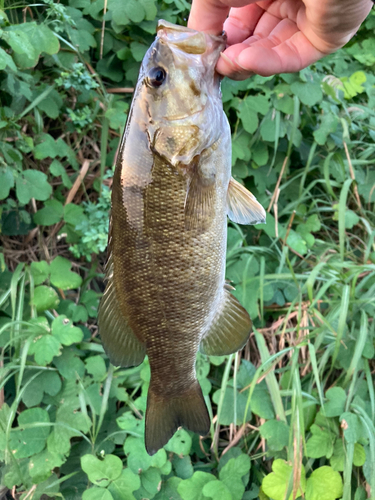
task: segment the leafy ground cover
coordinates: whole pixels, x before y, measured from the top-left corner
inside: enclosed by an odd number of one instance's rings
[[[0,168],[1,229],[0,280],[0,414],[1,492],[11,498],[30,500],[53,498],[96,500],[193,500],[290,499],[322,500],[375,498],[375,396],[374,392],[375,232],[375,17],[374,12],[348,47],[298,74],[266,78],[256,77],[244,82],[223,81],[223,101],[233,129],[233,175],[247,186],[268,210],[266,225],[251,227],[229,226],[227,276],[236,285],[235,293],[253,317],[254,331],[244,351],[225,358],[197,356],[197,371],[212,418],[211,434],[203,439],[181,429],[154,457],[147,456],[143,443],[145,403],[150,374],[147,359],[141,366],[126,370],[109,365],[97,333],[97,309],[102,290],[112,170],[141,59],[153,39],[157,18],[185,24],[189,6],[186,0],[72,0],[59,3],[45,0],[33,5],[19,1],[0,3]]]

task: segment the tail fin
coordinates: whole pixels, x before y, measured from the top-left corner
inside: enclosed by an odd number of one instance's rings
[[[154,393],[151,379],[147,403],[145,433],[145,443],[146,449],[149,455],[153,455],[168,442],[178,428],[182,426],[190,430],[199,434],[204,435],[208,433],[210,428],[210,420],[199,382],[195,380],[188,390],[173,398],[160,396]]]

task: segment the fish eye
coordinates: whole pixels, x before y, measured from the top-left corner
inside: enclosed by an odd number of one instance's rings
[[[160,87],[163,83],[166,77],[166,73],[164,69],[160,67],[155,67],[150,70],[148,74],[147,83],[152,87],[156,88]]]

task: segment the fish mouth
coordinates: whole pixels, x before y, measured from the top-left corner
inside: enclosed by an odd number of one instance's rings
[[[209,35],[183,26],[176,25],[164,20],[159,20],[157,30],[157,36],[162,39],[167,43],[175,46],[179,49],[188,54],[207,54],[216,53],[218,58],[220,53],[225,49],[226,43],[226,36],[224,33],[220,36]]]

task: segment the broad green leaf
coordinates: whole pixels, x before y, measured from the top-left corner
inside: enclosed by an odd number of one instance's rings
[[[76,380],[77,376],[81,378],[84,376],[85,370],[85,366],[83,362],[79,357],[75,355],[73,351],[65,347],[60,357],[54,359],[54,363],[57,368],[62,376],[66,379],[72,380]],[[56,342],[58,342],[56,338],[51,336]]]
[[[46,371],[37,378],[39,382],[43,388],[44,392],[54,397],[61,389],[62,384],[61,379],[59,375],[56,371]]]
[[[35,360],[39,365],[44,366],[50,363],[55,356],[59,356],[60,354],[61,345],[58,340],[51,335],[47,334],[36,340],[35,342],[31,347],[29,351],[30,355],[34,353]]]
[[[122,472],[119,478],[111,482],[108,488],[111,493],[114,500],[135,500],[133,492],[139,489],[141,485],[141,483],[139,475],[134,473],[128,468],[125,468]]]
[[[145,471],[142,471],[140,475],[141,483],[141,488],[140,492],[142,496],[141,498],[153,498],[159,490],[161,481],[161,474],[159,470],[155,468],[151,467]]]
[[[84,213],[83,207],[72,203],[64,206],[64,221],[75,226],[76,226],[86,220],[87,218]]]
[[[220,416],[220,424],[225,425],[229,425],[233,423],[234,415],[234,389],[231,387],[227,387],[224,398],[222,409]],[[251,414],[251,408],[249,408],[245,418],[245,412],[247,404],[247,394],[237,391],[236,397],[237,407],[237,420],[236,425],[242,425],[243,421],[249,419]],[[213,401],[218,404],[220,396],[220,390],[217,390],[213,395]]]
[[[245,489],[245,485],[242,480],[243,476],[248,474],[251,466],[250,463],[250,459],[248,455],[242,454],[235,458],[231,458],[224,466],[220,471],[219,476],[220,480],[225,484],[231,494],[232,500],[241,500],[243,496]]]
[[[202,490],[206,484],[212,481],[217,481],[214,475],[200,471],[196,471],[192,477],[186,480],[182,480],[179,484],[177,489],[179,494],[183,500],[204,500],[205,496]]]
[[[192,440],[190,436],[187,431],[183,429],[179,429],[172,437],[165,446],[166,450],[177,454],[178,455],[188,455],[190,451],[192,443]]]
[[[0,200],[2,200],[8,197],[10,190],[10,189],[14,187],[14,180],[13,173],[11,169],[11,168],[5,166],[0,168]]]
[[[152,456],[149,456],[145,448],[143,436],[139,438],[132,436],[128,436],[126,440],[125,439],[124,450],[125,454],[128,455],[127,460],[128,467],[136,474],[140,470],[147,471],[150,467],[161,468],[167,461],[167,455],[165,449],[160,449],[157,453]]]
[[[301,82],[294,82],[291,86],[291,91],[300,99],[302,103],[308,106],[313,106],[323,100],[323,94],[320,85],[321,84],[309,82],[305,83]]]
[[[81,457],[81,466],[83,470],[88,476],[90,481],[97,486],[106,487],[112,481],[120,477],[123,466],[121,459],[114,455],[105,455],[102,461],[92,454],[88,454]]]
[[[288,425],[284,422],[279,420],[272,419],[265,422],[259,429],[261,436],[267,440],[267,444],[270,450],[275,451],[281,451],[284,447],[288,446],[289,440],[289,429]]]
[[[323,115],[320,126],[320,128],[316,130],[313,134],[316,141],[319,145],[324,145],[326,142],[329,134],[333,133],[336,131],[339,121],[338,117],[332,113],[327,114]]]
[[[101,380],[105,377],[106,373],[106,366],[103,357],[99,355],[95,356],[92,356],[86,359],[85,363],[87,372],[93,376],[94,380],[100,381]]]
[[[293,230],[290,230],[287,240],[287,244],[294,250],[300,254],[304,256],[307,252],[307,247],[306,240],[298,233]]]
[[[29,466],[29,471],[30,475],[33,479],[34,483],[38,484],[44,481],[51,476],[52,472],[55,467],[60,467],[65,461],[62,455],[52,453],[47,450],[43,450],[43,451],[34,456],[30,459]]]
[[[62,181],[64,186],[69,189],[72,187],[72,183],[64,167],[57,159],[53,160],[50,166],[50,171],[52,175],[56,177],[61,176]],[[68,206],[77,206],[73,204],[69,204],[64,207],[64,220],[65,218],[65,213]],[[83,213],[83,208],[79,207],[82,211]]]
[[[58,339],[60,343],[67,346],[76,343],[81,342],[83,338],[83,333],[81,329],[73,325],[72,321],[67,318],[62,314],[53,320],[52,325],[52,335]]]
[[[19,427],[30,424],[34,424],[32,428],[28,428],[23,430],[12,430],[10,434],[10,440],[9,445],[13,455],[17,459],[32,456],[42,451],[45,446],[50,430],[50,426],[40,426],[39,423],[49,423],[50,419],[47,411],[41,408],[34,408],[22,411],[18,417],[18,423]]]
[[[14,71],[17,71],[17,68],[12,58],[4,49],[0,48],[0,70],[4,70],[7,66]]]
[[[176,456],[174,457],[172,462],[173,466],[173,468],[177,476],[182,479],[186,479],[190,478],[193,474],[194,473],[194,469],[192,465],[190,456],[187,455],[182,457]]]
[[[127,16],[132,22],[137,23],[141,22],[144,19],[145,15],[145,11],[142,4],[139,1],[135,0],[127,0],[127,2],[125,6],[125,11]]]
[[[293,472],[293,467],[283,460],[279,459],[275,459],[272,465],[272,471],[274,471],[263,478],[262,485],[263,492],[274,500],[285,500],[285,495],[288,488],[290,478]],[[300,483],[296,497],[300,496],[305,492],[306,486],[305,471],[302,465]],[[288,500],[293,499],[293,494],[291,494]]]
[[[114,500],[114,498],[108,489],[94,486],[84,491],[84,492],[82,496],[82,500]],[[131,500],[131,497],[128,499]]]
[[[182,500],[182,498],[178,492],[178,487],[181,481],[180,477],[171,476],[167,481],[163,481],[162,483],[160,492],[155,496],[155,500]]]
[[[131,50],[131,52],[135,60],[139,62],[142,61],[142,60],[148,49],[148,46],[138,42],[133,42],[130,44]]]
[[[76,273],[70,271],[71,265],[70,261],[58,255],[50,264],[51,279],[51,283],[58,288],[66,290],[77,288],[82,284],[82,278]]]
[[[28,28],[27,29],[27,25],[32,23],[26,23],[20,26],[18,25],[8,27],[5,31],[2,32],[2,39],[8,43],[16,54],[24,54],[31,59],[36,59],[37,51],[26,33]]]
[[[354,212],[353,211],[348,209],[345,213],[345,228],[347,229],[351,229],[360,222],[360,217]]]
[[[49,274],[49,264],[45,261],[40,261],[38,262],[32,262],[30,265],[31,274],[32,274],[34,282],[34,285],[38,285],[42,283],[48,278]]]
[[[56,291],[51,287],[45,285],[41,285],[34,288],[34,293],[32,299],[32,303],[36,308],[39,313],[48,309],[52,309],[56,308],[59,302],[59,298]]]
[[[344,390],[340,387],[333,387],[326,392],[326,397],[328,400],[324,405],[324,414],[328,417],[335,417],[339,416],[343,413],[346,400],[346,394]]]
[[[334,439],[332,435],[329,431],[314,424],[310,428],[312,435],[309,439],[306,444],[306,456],[314,458],[318,458],[326,456],[328,458],[332,455],[333,449]]]
[[[306,483],[306,500],[334,500],[342,496],[343,486],[341,475],[328,466],[323,466],[313,471]]]
[[[357,442],[360,438],[362,433],[362,428],[361,423],[358,416],[354,414],[349,412],[344,412],[340,417],[341,427],[343,430],[344,436],[346,441],[353,444]]]
[[[233,498],[230,491],[226,485],[221,481],[216,480],[207,483],[203,486],[202,493],[207,497],[211,498],[215,500],[219,498],[222,500],[232,500]]]
[[[44,207],[36,212],[34,216],[34,222],[39,225],[48,226],[55,224],[62,219],[63,211],[63,207],[62,203],[58,201],[53,199],[54,200],[48,200],[44,203]]]
[[[16,191],[18,200],[23,204],[27,204],[32,198],[43,201],[49,198],[52,192],[52,187],[48,182],[47,177],[44,173],[36,170],[25,170],[17,177],[16,182]]]

